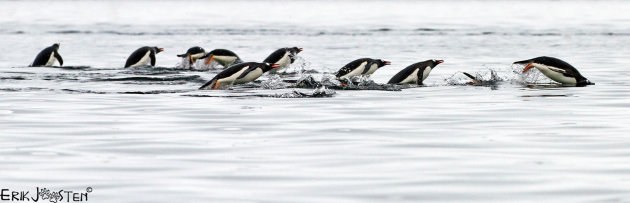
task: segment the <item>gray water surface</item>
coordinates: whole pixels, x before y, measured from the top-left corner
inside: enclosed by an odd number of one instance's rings
[[[36,187],[79,191],[92,187],[88,202],[513,202],[630,202],[630,94],[628,87],[630,56],[630,2],[624,1],[189,1],[159,1],[0,1],[0,188],[34,191]],[[265,75],[252,84],[215,91],[196,89],[221,70],[193,71],[178,67],[182,60],[174,56],[193,46],[230,49],[247,61],[260,61],[277,48],[291,46],[305,48],[284,77]],[[388,89],[369,87],[359,90],[296,88],[286,81],[311,76],[321,81],[350,61],[363,57],[383,58],[393,63],[379,70],[369,79],[380,85],[407,65],[429,59],[445,59],[421,86]],[[524,76],[512,62],[544,55],[558,57],[570,63],[596,85],[584,87],[564,87],[556,85],[536,71]],[[137,48],[146,45],[164,47],[165,51],[157,55],[157,68],[122,69],[127,56]],[[40,50],[59,41],[65,67],[27,67]],[[488,86],[468,86],[463,71],[489,79],[491,70],[500,78]]]

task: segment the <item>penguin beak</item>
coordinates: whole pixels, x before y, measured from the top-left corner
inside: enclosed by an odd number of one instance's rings
[[[163,48],[159,48],[159,52],[161,52],[165,50]]]
[[[270,66],[273,68],[277,68],[280,66],[278,64],[274,64]]]
[[[391,65],[391,62],[389,61],[384,61],[384,65]]]
[[[214,56],[215,55],[211,55],[210,60],[209,58],[206,62],[206,66],[208,64],[213,60]]]
[[[443,63],[445,61],[443,60],[437,60],[436,63],[439,64]]]
[[[523,70],[522,73],[523,71],[523,73],[527,71],[533,67],[533,63],[529,63]]]
[[[298,49],[300,53],[301,52],[303,51],[303,48],[300,48]]]

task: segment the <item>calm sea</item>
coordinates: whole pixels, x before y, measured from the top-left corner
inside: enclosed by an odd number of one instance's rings
[[[36,192],[36,187],[87,194],[88,202],[515,202],[630,202],[630,57],[630,1],[226,1],[0,1],[0,189]],[[180,67],[181,59],[174,56],[193,46],[231,49],[246,61],[261,61],[277,48],[298,46],[305,49],[285,75],[264,75],[254,83],[218,91],[196,90],[221,70],[193,71]],[[294,82],[309,77],[325,81],[344,64],[364,56],[392,61],[357,88],[298,88]],[[544,55],[558,57],[570,63],[596,85],[584,87],[558,87],[536,71],[524,76],[512,62]],[[401,69],[413,63],[430,59],[443,59],[421,87],[395,87],[382,85]],[[157,68],[122,69],[127,57],[140,46],[160,46],[166,50],[157,55]],[[59,41],[65,67],[27,67],[40,50]],[[464,71],[487,80],[487,85],[468,86]]]

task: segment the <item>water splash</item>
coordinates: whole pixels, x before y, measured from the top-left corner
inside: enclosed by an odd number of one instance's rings
[[[312,75],[304,75],[295,83],[295,87],[302,88],[325,88],[341,90],[373,90],[396,91],[400,91],[402,88],[402,86],[390,84],[380,84],[375,82],[368,77],[363,77],[357,78],[358,82],[350,82],[350,80],[343,82],[338,80],[334,75],[328,74],[323,74],[321,81],[317,81]]]
[[[508,80],[512,83],[515,84],[525,85],[540,84],[556,84],[556,83],[552,81],[552,80],[545,76],[539,71],[537,69],[533,69],[526,72],[522,71],[524,67],[523,65],[512,64],[510,67],[512,73],[512,77]]]
[[[261,87],[265,89],[282,89],[287,87],[288,86],[283,80],[280,76],[273,74],[269,74],[268,77],[268,79],[262,82],[261,83]]]

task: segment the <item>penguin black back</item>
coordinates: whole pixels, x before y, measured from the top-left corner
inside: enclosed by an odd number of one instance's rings
[[[176,56],[180,57],[185,57],[191,55],[202,53],[205,53],[205,50],[202,48],[198,46],[193,47],[189,48],[185,54],[180,54]]]
[[[263,60],[263,62],[271,63],[275,63],[279,61],[286,53],[287,52],[287,48],[281,48],[273,52],[268,57]]]
[[[53,45],[46,48],[39,52],[39,53],[36,57],[31,65],[32,66],[34,67],[39,66],[46,66],[47,64],[51,65],[53,64],[49,64],[49,63],[53,56],[58,62],[59,62],[62,67],[63,63],[63,60],[58,51],[60,44],[58,43],[53,44]]]
[[[208,55],[211,54],[221,56],[234,56],[238,57],[237,54],[232,51],[225,49],[216,49],[212,50],[212,51],[208,53]]]
[[[514,62],[516,64],[532,63],[531,62],[547,65],[564,69],[570,69],[575,70],[577,69],[568,63],[560,59],[552,57],[544,56],[540,56],[542,57],[538,57],[526,60]]]
[[[145,55],[147,55],[147,52],[149,52],[150,62],[151,66],[155,66],[156,60],[154,55],[164,50],[162,48],[145,46],[140,48],[139,48],[132,53],[128,58],[125,64],[125,68],[136,65],[146,65],[144,64],[138,64],[143,62]]]

